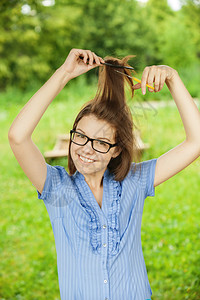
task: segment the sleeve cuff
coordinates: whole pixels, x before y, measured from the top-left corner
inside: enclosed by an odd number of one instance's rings
[[[50,183],[50,176],[51,168],[46,162],[47,172],[47,173],[45,182],[42,193],[40,193],[37,189],[38,199],[46,200],[47,199],[48,191],[47,193]]]
[[[147,190],[146,197],[151,196],[151,197],[155,196],[155,189],[154,184],[155,174],[155,170],[157,159],[153,159],[150,166],[148,180],[147,185],[148,189]]]

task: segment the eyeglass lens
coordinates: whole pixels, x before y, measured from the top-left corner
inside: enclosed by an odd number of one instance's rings
[[[103,141],[99,140],[93,140],[93,149],[97,151],[103,152],[107,152],[109,149],[110,148],[108,144]],[[80,133],[74,132],[72,134],[72,141],[77,144],[80,145],[85,145],[88,140],[88,138],[84,135]]]

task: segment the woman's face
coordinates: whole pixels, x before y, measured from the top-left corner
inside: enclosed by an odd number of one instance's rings
[[[92,147],[90,140],[86,145],[82,146],[72,143],[70,149],[71,157],[77,170],[84,175],[91,175],[97,173],[97,172],[102,173],[102,177],[107,167],[107,166],[110,161],[111,157],[116,157],[119,153],[116,147],[111,148],[107,153],[102,153],[95,151]],[[76,132],[77,131],[86,135],[90,138],[99,139],[109,143],[114,144],[115,142],[115,129],[108,123],[106,121],[97,119],[94,115],[91,114],[82,118],[78,123],[76,128]],[[87,158],[91,161],[86,161]]]

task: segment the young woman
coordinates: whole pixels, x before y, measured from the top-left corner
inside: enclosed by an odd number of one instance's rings
[[[106,61],[116,65],[116,69],[102,64],[104,60],[89,50],[72,49],[64,63],[27,103],[13,122],[9,131],[9,142],[15,156],[27,176],[36,188],[38,192],[38,198],[43,199],[49,214],[55,238],[60,292],[62,300],[92,300],[97,299],[108,300],[119,300],[123,299],[138,300],[150,299],[152,293],[148,279],[142,251],[140,231],[144,201],[146,197],[155,195],[155,187],[181,171],[200,156],[200,113],[176,71],[168,66],[158,66],[146,67],[143,73],[141,83],[134,86],[130,78],[116,72],[118,65],[127,66],[128,57],[121,60],[111,58]],[[131,114],[125,100],[124,91],[124,77],[133,89],[141,88],[144,95],[146,90],[146,84],[154,85],[154,91],[158,93],[166,83],[174,99],[182,119],[186,135],[185,139],[182,143],[161,156],[147,161],[134,163],[136,145]],[[96,67],[100,67],[98,91],[94,99],[87,103],[80,111],[74,123],[71,133],[68,162],[69,175],[63,167],[46,164],[45,159],[31,139],[32,133],[49,105],[66,84],[72,79]]]

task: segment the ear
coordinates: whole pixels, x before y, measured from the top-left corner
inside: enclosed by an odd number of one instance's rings
[[[113,154],[112,153],[112,158],[115,158],[121,153],[122,149],[118,147],[116,147],[116,148]]]

